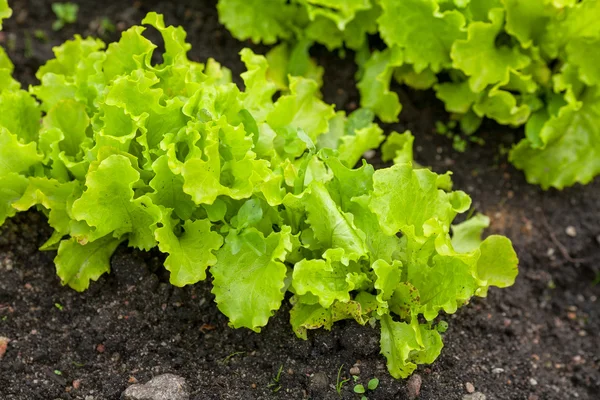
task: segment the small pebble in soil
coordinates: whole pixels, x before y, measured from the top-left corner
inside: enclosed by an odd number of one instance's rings
[[[416,399],[419,395],[422,382],[422,377],[418,374],[413,374],[409,379],[407,382],[407,386],[408,398],[412,400]]]
[[[474,385],[472,383],[468,382],[465,385],[466,391],[469,393],[474,393],[475,389]]]
[[[320,392],[328,389],[328,379],[327,375],[323,372],[316,372],[310,377],[309,384],[309,389],[312,391],[316,392]]]
[[[504,369],[502,368],[493,368],[491,372],[494,374],[499,374],[504,372]]]
[[[568,236],[572,237],[576,237],[577,235],[577,231],[575,227],[571,226],[567,226],[565,230],[565,232]]]
[[[374,150],[367,150],[363,155],[363,157],[367,160],[369,160],[375,157],[376,155],[376,151]]]
[[[536,386],[538,383],[536,379],[532,378],[531,379],[530,377],[529,382],[532,386]]]
[[[475,393],[464,395],[462,398],[462,400],[486,400],[486,395],[480,392],[475,392]]]
[[[10,339],[6,337],[0,336],[0,360],[2,359],[5,354],[7,350],[8,343],[10,342]]]
[[[185,379],[179,376],[172,374],[165,374],[157,376],[145,384],[135,384],[130,386],[122,393],[121,398],[123,400],[189,400],[189,394]]]
[[[353,366],[350,370],[350,374],[356,376],[360,375],[360,368],[356,366]]]

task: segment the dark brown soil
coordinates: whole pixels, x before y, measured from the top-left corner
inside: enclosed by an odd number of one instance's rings
[[[0,362],[0,399],[116,399],[131,382],[144,382],[158,374],[169,372],[186,377],[196,399],[338,399],[335,387],[338,370],[342,365],[342,377],[348,377],[351,366],[360,363],[360,384],[374,377],[381,379],[380,387],[368,394],[370,399],[408,399],[408,383],[390,378],[378,350],[378,331],[349,322],[337,323],[332,332],[321,331],[310,333],[308,342],[297,339],[288,325],[288,305],[284,306],[261,334],[230,329],[213,302],[209,282],[182,289],[169,286],[157,255],[119,248],[112,261],[113,271],[82,294],[61,286],[54,273],[53,254],[36,250],[51,233],[43,217],[32,211],[12,219],[0,229],[0,335],[12,340]],[[477,299],[448,319],[451,325],[444,337],[445,347],[435,364],[417,370],[422,379],[420,399],[462,399],[467,381],[490,399],[597,399],[600,392],[600,285],[593,285],[600,267],[600,182],[547,193],[526,183],[521,173],[510,166],[500,152],[522,135],[520,131],[485,123],[480,133],[487,143],[461,154],[453,151],[449,140],[433,133],[435,120],[447,118],[440,103],[429,92],[400,92],[404,109],[400,124],[387,127],[387,131],[411,128],[416,137],[416,161],[437,171],[453,170],[456,186],[471,193],[476,210],[492,217],[491,231],[511,237],[521,259],[520,276],[513,288],[491,291],[488,299]],[[34,82],[33,71],[52,55],[50,48],[77,33],[97,35],[98,20],[107,15],[120,30],[139,22],[148,10],[163,12],[168,22],[185,26],[193,47],[191,58],[201,61],[212,56],[238,74],[243,69],[236,53],[245,45],[236,41],[218,24],[214,1],[78,1],[81,7],[77,23],[56,33],[50,29],[54,17],[48,0],[13,0],[14,17],[6,23],[1,39],[16,64],[16,76],[24,83]],[[342,60],[317,48],[315,55],[327,69],[324,90],[324,99],[350,111],[359,101],[353,82],[354,68],[350,58]],[[342,387],[341,398],[359,399],[351,380]],[[283,365],[279,392],[270,385]],[[47,32],[48,42],[34,38],[36,28]],[[569,225],[576,229],[576,237],[565,234]],[[105,39],[116,39],[118,31]]]

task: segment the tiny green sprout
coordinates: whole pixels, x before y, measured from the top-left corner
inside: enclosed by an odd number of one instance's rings
[[[436,328],[439,333],[444,333],[446,332],[448,328],[448,324],[447,322],[442,320],[438,323]]]
[[[112,22],[108,17],[103,17],[100,22],[100,25],[99,30],[101,34],[113,33],[116,29],[115,25]]]
[[[436,132],[439,134],[446,134],[448,131],[448,127],[441,121],[436,121],[435,124]]]
[[[363,395],[361,398],[361,400],[368,400],[368,398],[367,397]]]
[[[374,390],[378,387],[379,383],[379,379],[377,378],[372,378],[368,383],[368,389],[370,390]]]
[[[63,373],[59,370],[55,370],[53,371],[55,375],[61,376],[62,374]]]
[[[458,152],[465,152],[465,151],[467,147],[467,141],[459,135],[455,135],[454,137],[453,135],[453,143],[452,145],[454,150]]]
[[[26,31],[24,37],[24,56],[27,60],[33,56],[33,45],[31,35],[28,31]]]
[[[242,355],[246,353],[243,351],[238,351],[240,352],[236,352],[232,353],[225,357],[222,361],[223,364],[228,364],[226,363],[230,361],[230,359],[238,355]]]
[[[42,42],[46,42],[48,41],[48,37],[45,31],[41,29],[38,29],[34,30],[34,37],[38,40]]]
[[[341,398],[341,392],[343,385],[349,381],[349,379],[341,379],[341,374],[344,364],[343,364],[339,367],[338,371],[336,385],[336,391]]]
[[[355,385],[353,390],[354,390],[355,393],[362,394],[366,392],[366,391],[365,387],[361,384],[356,384],[358,385]]]
[[[361,378],[357,375],[354,375],[353,378],[354,382],[356,382]]]
[[[273,382],[266,386],[269,388],[272,388],[273,393],[277,393],[282,388],[280,383],[281,375],[283,368],[283,364],[282,364],[279,369],[277,375],[273,378]]]
[[[52,26],[53,30],[58,31],[63,28],[66,24],[73,23],[77,20],[77,16],[79,5],[72,3],[69,2],[65,3],[52,3],[52,9],[58,19],[54,22]]]
[[[54,305],[58,310],[63,311],[64,307],[59,303],[55,303]]]

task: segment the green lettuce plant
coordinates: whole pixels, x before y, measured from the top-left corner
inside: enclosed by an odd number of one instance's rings
[[[483,118],[491,118],[499,123],[515,127],[525,125],[525,137],[512,148],[509,159],[518,168],[524,170],[528,182],[558,189],[578,183],[586,184],[600,173],[600,51],[600,0],[357,0],[347,1],[325,0],[220,0],[218,6],[222,23],[238,38],[270,44],[282,39],[299,54],[305,54],[312,43],[317,42],[331,50],[347,48],[355,50],[359,66],[358,83],[362,107],[372,109],[383,122],[395,122],[402,108],[397,94],[389,89],[392,79],[417,89],[433,89],[465,133],[471,134],[477,130]],[[369,51],[368,36],[377,32],[387,48]],[[306,73],[305,69],[287,69],[292,73]]]
[[[348,116],[319,99],[317,82],[303,77],[289,77],[289,89],[273,100],[278,85],[269,79],[268,61],[246,49],[240,53],[247,70],[242,75],[244,90],[232,83],[230,71],[210,59],[205,65],[188,60],[184,29],[164,25],[162,16],[151,12],[142,22],[159,30],[166,46],[161,65],[150,62],[156,46],[143,36],[144,26],[134,26],[123,33],[120,40],[107,46],[98,39],[76,37],[53,50],[56,55],[36,72],[40,83],[24,91],[11,76],[13,66],[2,51],[0,57],[0,221],[34,207],[45,214],[54,232],[41,250],[56,250],[56,271],[63,284],[81,291],[110,270],[110,257],[121,243],[144,251],[156,248],[166,255],[165,266],[175,287],[194,284],[211,276],[216,303],[234,327],[260,331],[287,296],[293,304],[289,321],[300,338],[307,338],[307,329],[330,328],[334,322],[347,318],[381,327],[381,348],[393,377],[406,377],[420,364],[433,362],[443,346],[434,322],[440,312],[453,313],[473,296],[485,296],[490,286],[511,286],[517,274],[517,257],[508,238],[492,235],[481,241],[481,233],[489,221],[480,215],[452,228],[453,217],[470,208],[470,199],[463,191],[452,191],[450,175],[412,167],[411,133],[393,133],[383,149],[385,159],[395,159],[395,166],[377,171],[365,162],[355,168],[364,151],[379,146],[384,136],[368,110],[358,110]]]

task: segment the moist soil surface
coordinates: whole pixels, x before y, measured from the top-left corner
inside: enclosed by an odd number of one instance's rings
[[[450,140],[435,133],[435,121],[448,119],[441,103],[429,92],[414,92],[397,87],[404,107],[399,124],[385,126],[386,131],[411,129],[415,136],[415,161],[438,172],[454,171],[455,188],[472,194],[474,210],[492,217],[489,232],[510,236],[520,257],[520,274],[514,286],[504,290],[492,289],[486,299],[477,298],[454,314],[442,317],[450,323],[444,337],[445,347],[435,364],[419,367],[411,381],[391,379],[379,351],[378,330],[348,322],[337,323],[332,331],[311,331],[306,342],[295,337],[289,325],[287,302],[261,333],[231,329],[213,301],[210,281],[181,289],[169,285],[160,254],[119,248],[112,260],[112,270],[82,294],[61,285],[53,267],[54,253],[37,251],[51,233],[43,215],[32,211],[10,219],[0,230],[0,336],[11,339],[0,362],[0,399],[118,399],[127,386],[167,372],[186,378],[193,399],[361,399],[354,391],[354,378],[342,385],[339,396],[335,388],[338,379],[351,378],[349,369],[356,365],[361,370],[356,382],[364,384],[376,376],[380,381],[378,389],[367,393],[369,399],[409,399],[420,386],[420,399],[482,399],[478,392],[490,399],[597,399],[600,392],[600,285],[595,285],[600,267],[600,181],[559,191],[544,191],[526,183],[523,174],[508,164],[502,152],[523,135],[522,131],[485,122],[478,134],[487,142],[483,146],[471,145],[465,153],[454,152]],[[212,57],[233,70],[234,77],[244,70],[237,53],[246,45],[262,52],[266,49],[234,40],[218,22],[214,1],[81,1],[77,22],[57,32],[52,31],[51,0],[13,0],[14,13],[0,39],[16,66],[15,76],[24,84],[35,83],[34,71],[52,56],[51,48],[77,33],[116,40],[120,31],[140,21],[148,10],[164,13],[167,23],[185,26],[192,48],[189,57],[200,62]],[[341,109],[352,111],[359,102],[353,79],[355,68],[350,55],[344,60],[317,47],[313,55],[326,69],[323,97]],[[102,32],[101,21],[105,16],[117,27],[114,33]],[[280,382],[273,381],[281,367]],[[376,155],[372,163],[382,166]]]

